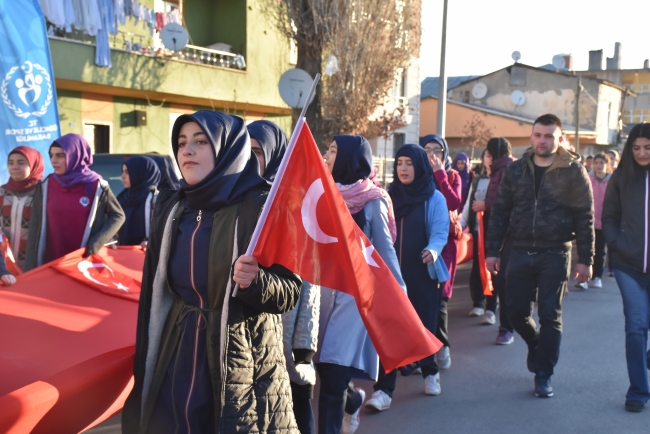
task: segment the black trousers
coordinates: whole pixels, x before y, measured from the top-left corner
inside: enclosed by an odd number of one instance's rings
[[[354,387],[352,381],[352,368],[335,364],[323,363],[317,363],[316,367],[320,380],[318,427],[318,434],[340,434],[344,413],[352,414],[358,410],[362,404],[361,395]]]
[[[483,292],[483,283],[481,278],[478,257],[479,257],[478,246],[478,232],[474,231],[472,232],[473,242],[473,257],[472,268],[470,274],[470,282],[469,280],[470,294],[472,299],[473,307],[483,308],[496,313],[497,303],[497,296],[496,291],[490,296],[485,296]]]
[[[291,382],[293,405],[293,409],[297,424],[300,434],[316,434],[314,416],[311,404],[309,389],[309,387],[299,385]]]
[[[561,306],[569,276],[570,260],[570,252],[561,248],[534,253],[514,248],[506,271],[507,277],[507,311],[509,319],[515,330],[531,348],[537,347],[536,372],[542,371],[551,375],[559,358],[562,329]],[[540,327],[539,330],[532,316],[534,305],[535,295],[537,296]]]
[[[603,230],[601,229],[595,229],[595,253],[593,271],[594,272],[593,277],[602,278],[604,270],[606,253],[606,242]]]
[[[442,297],[438,316],[438,325],[436,329],[435,336],[442,342],[444,346],[450,347],[449,339],[448,324],[448,304],[449,298],[445,297]]]

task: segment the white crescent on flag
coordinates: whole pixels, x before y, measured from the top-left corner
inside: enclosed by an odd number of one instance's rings
[[[319,177],[310,186],[303,200],[301,211],[303,225],[308,235],[318,243],[326,244],[339,242],[337,238],[330,236],[323,232],[318,223],[316,209],[319,199],[324,193],[324,189],[322,181]]]
[[[105,264],[98,263],[94,263],[87,260],[83,260],[78,263],[77,267],[80,272],[89,280],[97,284],[104,286],[109,286],[93,278],[90,274],[89,270],[92,268],[105,268],[111,272],[114,276],[113,270]]]

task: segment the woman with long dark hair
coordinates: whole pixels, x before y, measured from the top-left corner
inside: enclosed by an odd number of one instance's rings
[[[0,224],[2,232],[8,241],[16,263],[20,268],[24,268],[25,263],[29,229],[32,217],[32,202],[38,185],[44,174],[44,165],[41,153],[35,149],[25,146],[19,146],[11,151],[8,156],[7,166],[10,178],[6,184],[0,187]]]
[[[240,256],[248,244],[267,196],[268,184],[259,174],[243,119],[217,112],[201,111],[177,118],[172,131],[172,146],[183,177],[179,191],[161,191],[154,214],[144,270],[137,327],[133,389],[124,407],[122,426],[124,433],[275,432],[298,434],[291,403],[291,391],[282,348],[282,328],[280,314],[290,310],[295,306],[301,287],[301,280],[282,266],[260,267],[253,256]],[[236,297],[232,296],[236,283],[239,287]]]
[[[446,140],[440,135],[432,134],[424,137],[420,140],[420,144],[427,153],[431,166],[434,172],[434,180],[436,187],[445,198],[449,214],[450,223],[448,240],[441,255],[448,269],[450,278],[442,284],[442,300],[440,304],[440,311],[436,336],[443,344],[443,348],[436,355],[437,365],[442,369],[448,369],[451,365],[450,347],[448,327],[448,315],[447,308],[448,302],[452,295],[457,266],[457,243],[462,236],[462,230],[459,223],[459,214],[462,210],[462,179],[458,172],[451,167],[451,161],[449,157],[449,147]]]
[[[48,262],[52,261],[80,248],[85,248],[84,257],[97,253],[99,249],[115,237],[125,220],[124,213],[108,184],[100,175],[90,169],[93,159],[90,147],[82,135],[70,133],[58,138],[50,147],[49,153],[54,172],[38,185],[35,192],[32,209],[32,219],[29,230],[25,269],[29,270]]]
[[[359,425],[359,412],[365,397],[363,389],[355,389],[351,382],[353,378],[376,380],[380,369],[378,356],[359,313],[354,297],[348,294],[323,287],[321,293],[321,308],[318,344],[320,349],[316,356],[316,366],[321,382],[320,390],[318,430],[319,434],[353,433]],[[336,135],[331,143],[324,159],[340,192],[355,222],[362,229],[391,271],[400,286],[405,289],[393,243],[396,235],[396,229],[391,200],[387,192],[374,184],[370,179],[372,168],[372,152],[369,142],[362,136]]]
[[[468,200],[465,204],[460,219],[461,228],[470,230],[473,238],[473,262],[469,281],[470,293],[473,306],[468,316],[473,317],[484,316],[482,322],[484,325],[493,325],[496,321],[496,316],[497,298],[496,293],[486,297],[483,290],[484,284],[481,278],[479,263],[478,222],[476,209],[484,210],[485,199],[490,180],[492,157],[490,153],[485,149],[482,154],[482,170],[476,177],[470,188]],[[489,218],[484,211],[483,224],[483,232],[487,229]]]
[[[608,248],[611,254],[617,282],[622,296],[625,320],[625,342],[627,366],[630,385],[626,396],[625,409],[636,413],[645,409],[650,398],[650,385],[648,375],[650,364],[650,355],[648,351],[648,331],[650,325],[650,230],[648,225],[650,208],[650,123],[642,123],[633,127],[628,136],[618,168],[612,175],[609,181],[604,202],[602,216],[602,225]]]
[[[155,161],[147,156],[135,156],[128,159],[122,166],[122,178],[125,188],[117,197],[118,201],[125,213],[126,218],[125,223],[118,233],[118,241],[120,245],[140,245],[146,249],[150,230],[150,223],[158,193],[157,187],[161,179],[161,173]]]

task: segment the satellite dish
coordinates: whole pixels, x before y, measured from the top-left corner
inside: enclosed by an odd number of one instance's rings
[[[519,61],[521,58],[521,53],[518,51],[514,51],[511,56],[515,63]]]
[[[524,93],[520,90],[516,90],[512,92],[510,96],[512,101],[515,106],[521,106],[526,102],[526,98]]]
[[[165,47],[170,50],[176,51],[180,51],[184,49],[188,43],[189,39],[189,35],[186,29],[178,23],[170,23],[161,28],[160,35],[161,39]]]
[[[555,55],[552,60],[552,64],[557,70],[564,69],[566,65],[566,62],[563,55]]]
[[[293,108],[299,109],[304,107],[305,101],[313,83],[313,78],[305,71],[299,68],[295,68],[289,70],[282,74],[279,83],[279,91],[282,98],[285,103]],[[314,97],[312,96],[312,102]]]
[[[480,82],[474,85],[472,89],[472,96],[476,99],[481,99],[485,97],[487,93],[487,87],[484,83]]]

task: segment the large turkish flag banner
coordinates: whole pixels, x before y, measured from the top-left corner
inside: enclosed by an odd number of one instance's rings
[[[255,234],[259,235],[252,254],[263,265],[281,264],[310,282],[350,294],[355,298],[360,314],[386,371],[420,360],[438,351],[442,345],[423,325],[408,298],[378,253],[353,219],[324,162],[307,124],[301,118],[288,149]],[[341,345],[348,344],[342,339]]]

